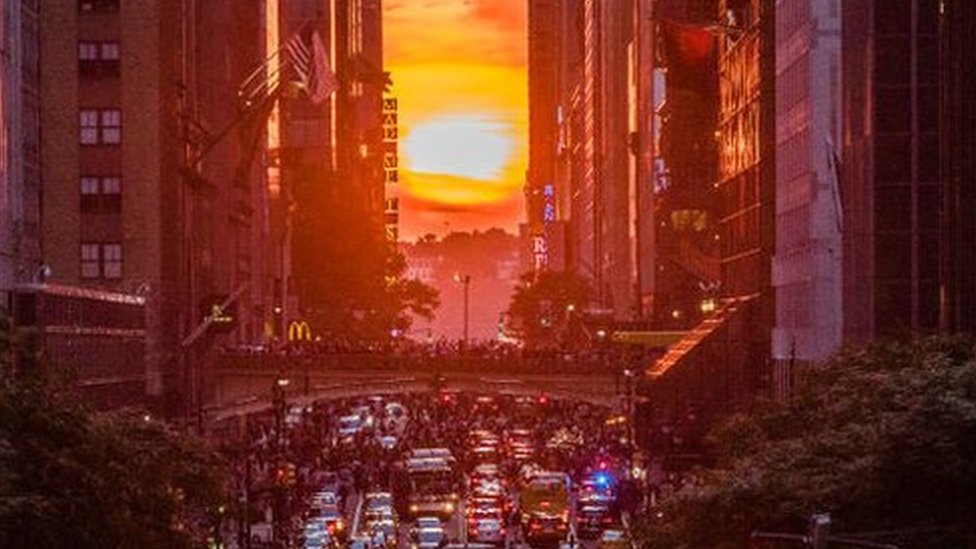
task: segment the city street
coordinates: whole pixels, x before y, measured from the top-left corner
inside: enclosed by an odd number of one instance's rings
[[[280,438],[273,428],[254,443],[271,440],[292,451],[310,438],[316,441],[317,456],[286,451],[278,466],[302,471],[293,484],[287,484],[287,500],[277,520],[271,511],[269,524],[251,524],[252,546],[270,545],[273,531],[296,546],[310,548],[346,546],[356,548],[396,547],[407,549],[452,547],[593,547],[613,545],[613,541],[600,542],[602,536],[625,538],[622,517],[639,503],[636,483],[630,479],[632,450],[626,439],[626,422],[610,409],[552,399],[543,393],[533,397],[433,391],[423,394],[378,396],[327,403],[331,417],[320,416],[313,410],[286,410]],[[230,530],[226,538],[229,545],[240,536]],[[296,455],[311,457],[311,461],[296,464]]]

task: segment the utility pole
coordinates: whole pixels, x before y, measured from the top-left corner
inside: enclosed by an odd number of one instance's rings
[[[455,282],[463,284],[463,344],[465,349],[467,348],[469,341],[469,290],[472,276],[468,275],[455,274],[454,278]]]

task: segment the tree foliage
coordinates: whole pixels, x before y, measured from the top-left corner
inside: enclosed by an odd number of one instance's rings
[[[508,331],[524,340],[529,345],[553,343],[566,336],[577,323],[582,310],[591,301],[592,289],[588,280],[571,271],[545,271],[538,273],[528,273],[521,276],[519,285],[515,288],[507,314],[509,319]]]
[[[127,547],[200,547],[210,523],[208,514],[219,507],[222,484],[218,458],[200,442],[161,423],[133,414],[97,414],[56,395],[44,381],[21,371],[15,378],[8,362],[0,366],[0,547],[73,547],[82,548]]]
[[[938,338],[909,343],[885,343],[846,352],[811,372],[798,396],[786,405],[767,405],[754,413],[733,417],[714,432],[711,442],[720,461],[716,469],[700,471],[698,481],[683,489],[663,506],[660,517],[646,518],[642,524],[646,547],[718,548],[747,546],[751,530],[801,532],[812,512],[830,512],[834,519],[833,531],[843,533],[891,531],[880,540],[908,547],[963,547],[976,545],[976,365],[972,340]]]

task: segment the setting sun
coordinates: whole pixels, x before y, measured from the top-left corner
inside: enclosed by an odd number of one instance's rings
[[[489,180],[501,177],[503,169],[513,153],[514,145],[509,126],[497,119],[480,114],[447,116],[424,122],[414,128],[404,142],[405,164],[414,172],[451,175],[479,180]]]

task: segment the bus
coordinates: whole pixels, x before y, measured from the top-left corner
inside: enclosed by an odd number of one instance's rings
[[[405,465],[409,488],[407,499],[409,514],[414,517],[429,515],[447,517],[451,516],[458,508],[458,489],[455,475],[448,459],[428,457],[408,459]]]
[[[523,527],[528,542],[549,542],[561,540],[567,535],[569,528],[569,513],[571,484],[569,476],[565,473],[557,472],[541,471],[532,475],[523,486],[519,495]]]

